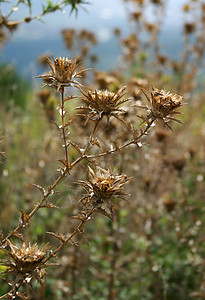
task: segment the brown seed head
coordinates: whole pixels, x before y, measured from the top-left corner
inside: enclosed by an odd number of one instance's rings
[[[192,34],[196,29],[196,24],[194,23],[188,23],[188,22],[184,24],[184,30],[185,34]]]
[[[85,72],[87,70],[82,70],[78,72],[76,72],[76,70],[79,65],[78,59],[76,58],[73,60],[69,59],[69,57],[64,58],[56,58],[56,59],[52,56],[53,61],[52,61],[48,58],[47,57],[47,62],[51,70],[48,72],[42,75],[36,76],[36,78],[41,78],[45,81],[45,85],[50,86],[58,90],[61,90],[61,88],[71,86],[78,86],[81,84],[75,80],[81,77],[81,73]]]
[[[135,11],[132,15],[132,18],[137,22],[138,22],[142,15],[143,14],[139,11]]]
[[[151,94],[152,113],[156,116],[161,116],[162,118],[165,117],[171,113],[177,108],[181,106],[182,104],[181,105],[182,96],[176,95],[178,94],[173,94],[164,90],[159,90],[155,88],[154,88]]]
[[[131,52],[136,51],[139,45],[139,41],[136,35],[135,34],[131,34],[128,38],[122,40],[122,42],[121,42],[123,47],[125,47],[127,51]]]
[[[102,71],[98,71],[94,70],[94,73],[95,79],[99,87],[99,89],[100,89],[104,90],[108,88],[110,84],[113,84],[117,82],[117,78],[111,74],[107,73],[109,72]]]
[[[38,98],[41,102],[42,103],[45,105],[48,101],[49,98],[51,94],[50,90],[46,89],[42,90],[40,90],[37,92],[37,96]]]
[[[74,43],[75,34],[75,30],[73,29],[64,29],[61,31],[66,47],[69,49],[71,49]]]
[[[161,4],[161,0],[151,0],[153,4],[160,5]]]
[[[124,91],[126,87],[123,87],[116,93],[105,90],[94,90],[89,91],[86,93],[82,92],[83,96],[82,98],[81,98],[84,103],[85,101],[86,106],[80,107],[78,109],[82,110],[84,114],[88,119],[95,120],[100,120],[104,117],[102,116],[107,116],[108,118],[111,116],[116,116],[116,113],[120,112],[124,112],[123,110],[119,108],[121,104],[122,104],[130,100],[129,98],[122,100],[121,98],[125,95]]]
[[[17,247],[8,240],[7,242],[8,244],[10,249],[5,252],[10,256],[11,260],[7,265],[9,267],[9,271],[11,272],[24,274],[29,273],[29,274],[36,270],[37,268],[39,269],[43,267],[43,259],[45,258],[46,254],[46,249],[42,248],[38,248],[37,244],[32,245],[32,246],[28,245],[28,247],[24,242],[19,249],[18,247]]]
[[[88,181],[78,181],[78,183],[82,185],[86,190],[87,193],[81,198],[81,202],[86,206],[91,204],[93,208],[95,206],[97,211],[102,213],[102,209],[104,211],[103,213],[110,217],[112,216],[112,207],[113,205],[111,201],[116,198],[124,199],[127,194],[123,192],[123,185],[130,179],[124,174],[119,175],[109,169],[105,170],[99,167],[96,168],[96,172],[88,166],[87,176],[88,174]]]
[[[140,107],[147,110],[147,116],[142,118],[145,121],[152,121],[152,122],[156,120],[160,121],[163,125],[165,127],[171,128],[168,123],[171,120],[176,121],[183,124],[180,120],[174,117],[175,114],[179,114],[181,113],[175,110],[181,106],[182,106],[182,102],[181,102],[183,97],[177,94],[172,94],[171,92],[167,92],[164,90],[159,90],[155,88],[151,91],[151,97],[149,97],[145,90],[141,89],[142,93],[143,92],[150,104],[150,107],[137,105]]]

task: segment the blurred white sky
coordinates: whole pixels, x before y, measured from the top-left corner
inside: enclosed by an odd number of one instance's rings
[[[15,34],[15,39],[33,40],[40,39],[49,39],[59,34],[61,29],[66,28],[81,28],[91,29],[97,33],[100,41],[108,41],[111,36],[110,29],[116,27],[124,28],[127,26],[125,9],[126,3],[122,0],[88,0],[89,4],[85,4],[79,7],[78,16],[76,17],[74,12],[71,16],[70,13],[70,7],[67,7],[64,12],[57,12],[49,14],[42,19],[46,22],[42,23],[36,20],[28,24],[22,24]],[[166,11],[165,22],[165,26],[173,29],[180,25],[181,21],[181,8],[185,2],[185,0],[167,0],[168,9]],[[40,13],[42,5],[46,1],[40,0],[33,0],[33,15]],[[13,16],[18,19],[21,15],[25,17],[25,8],[23,5]],[[149,18],[156,12],[149,10]],[[6,5],[1,4],[3,10],[5,11]],[[11,2],[16,3],[16,0]]]

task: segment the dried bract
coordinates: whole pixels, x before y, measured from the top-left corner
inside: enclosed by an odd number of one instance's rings
[[[142,107],[140,108],[147,109],[148,113],[145,119],[147,121],[153,121],[157,120],[161,122],[164,127],[168,126],[171,130],[171,128],[168,123],[171,120],[176,121],[180,123],[182,123],[180,120],[174,117],[175,114],[180,114],[180,112],[176,111],[176,109],[182,106],[182,99],[183,97],[177,94],[172,94],[171,92],[167,92],[164,90],[158,90],[157,88],[153,88],[151,92],[151,97],[148,96],[146,92],[142,89],[141,89],[144,94],[149,102],[150,103],[150,107]]]
[[[80,78],[82,73],[86,71],[87,70],[82,70],[78,72],[76,72],[76,70],[80,64],[77,57],[73,60],[69,59],[69,57],[64,58],[57,58],[55,59],[52,55],[53,63],[48,57],[47,59],[47,63],[49,66],[51,70],[48,72],[44,74],[35,77],[37,78],[41,78],[45,81],[45,85],[48,86],[52,87],[58,90],[61,90],[61,88],[70,86],[74,86],[76,87],[81,85],[82,84],[75,80]]]
[[[87,193],[82,197],[80,201],[86,206],[90,205],[96,208],[96,211],[105,215],[112,218],[113,213],[112,209],[113,205],[112,200],[118,198],[125,200],[125,196],[127,195],[123,190],[123,185],[130,179],[124,174],[119,175],[109,169],[107,170],[97,167],[96,173],[92,168],[88,167],[88,171],[87,173],[88,177],[88,181],[78,181],[79,185],[80,184],[86,189]]]
[[[86,118],[96,121],[96,120],[100,120],[104,117],[102,116],[107,116],[108,119],[112,116],[118,117],[117,116],[116,114],[120,112],[124,112],[124,110],[120,108],[119,109],[120,105],[130,100],[130,98],[122,99],[121,98],[125,95],[124,91],[126,87],[123,87],[116,93],[105,90],[92,90],[85,93],[82,90],[83,97],[81,98],[83,102],[85,102],[86,106],[81,107],[77,108],[82,111],[84,115],[88,117]]]
[[[8,267],[7,272],[11,273],[15,276],[15,280],[13,282],[14,287],[19,281],[25,280],[29,283],[32,278],[35,278],[42,285],[42,279],[45,273],[45,265],[44,260],[46,256],[46,252],[49,248],[44,246],[40,248],[38,248],[37,244],[32,245],[27,245],[24,243],[21,244],[19,248],[13,244],[10,240],[7,240],[9,250],[3,249],[9,257],[9,259],[1,262],[3,265]]]

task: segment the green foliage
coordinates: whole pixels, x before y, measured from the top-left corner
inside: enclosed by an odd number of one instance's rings
[[[58,2],[53,3],[55,2],[52,0],[46,0],[46,5],[43,5],[43,10],[42,15],[46,15],[45,14],[54,12],[58,10],[62,10],[64,8],[69,5],[71,6],[71,13],[75,10],[77,13],[78,7],[78,5],[83,4],[88,4],[88,2],[81,0],[66,0]]]
[[[61,10],[62,8],[61,4],[58,3],[54,4],[52,0],[47,0],[46,3],[46,5],[43,5],[43,10],[42,15],[44,15],[48,13],[54,12],[58,10]]]
[[[12,107],[12,105],[17,106],[24,108],[29,90],[30,85],[29,84],[26,80],[19,75],[13,66],[9,64],[5,65],[1,64],[0,67],[0,95],[1,93],[0,104],[1,106],[7,108]]]

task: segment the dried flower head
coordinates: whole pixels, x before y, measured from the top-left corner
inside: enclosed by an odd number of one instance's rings
[[[37,78],[41,78],[45,81],[45,85],[50,86],[58,90],[60,90],[64,87],[73,86],[78,86],[81,84],[75,80],[80,78],[82,73],[86,71],[87,70],[82,70],[78,72],[76,72],[76,70],[80,64],[77,57],[73,60],[69,59],[69,57],[64,58],[57,58],[55,59],[52,55],[53,63],[47,56],[47,63],[49,66],[51,70],[48,72],[44,74],[35,77]]]
[[[176,111],[176,109],[182,106],[182,101],[181,103],[183,97],[177,94],[172,94],[171,92],[167,92],[164,90],[159,90],[155,88],[153,88],[151,92],[151,97],[148,96],[146,92],[142,89],[141,89],[144,94],[149,102],[150,103],[150,107],[138,106],[140,107],[147,110],[148,112],[147,116],[146,117],[142,117],[144,121],[153,121],[158,120],[162,123],[164,127],[168,126],[171,130],[171,128],[168,123],[171,120],[176,121],[180,123],[182,123],[180,120],[174,117],[175,114],[180,114],[180,112]]]
[[[96,172],[88,166],[87,176],[88,174],[88,181],[78,181],[79,185],[80,184],[86,189],[87,193],[82,197],[80,201],[86,206],[95,207],[97,212],[101,213],[111,218],[112,218],[113,212],[112,208],[113,206],[112,199],[119,198],[125,200],[126,193],[124,193],[123,189],[123,185],[130,179],[124,174],[119,175],[109,169],[107,170],[103,169],[99,167],[96,168]]]
[[[83,97],[81,98],[83,102],[85,102],[86,106],[79,107],[78,109],[82,111],[84,116],[85,116],[89,119],[96,121],[96,120],[100,120],[104,117],[102,116],[107,116],[108,120],[111,116],[114,116],[118,118],[116,113],[123,112],[124,112],[124,110],[119,108],[121,104],[122,104],[130,100],[130,98],[122,99],[121,98],[125,95],[124,91],[126,87],[124,87],[117,91],[116,93],[105,90],[92,90],[85,93],[82,90]]]
[[[94,70],[95,79],[99,87],[99,89],[105,90],[106,89],[112,84],[116,84],[117,82],[117,78],[111,74],[107,73],[109,72],[102,71],[98,71]]]
[[[188,22],[184,24],[184,30],[185,34],[192,34],[196,29],[196,25],[197,24]]]
[[[132,17],[134,20],[134,21],[138,22],[142,15],[141,11],[136,11],[132,13]]]
[[[12,283],[13,287],[20,282],[24,283],[24,279],[29,284],[32,278],[36,278],[39,283],[42,284],[42,279],[45,273],[45,266],[44,259],[46,256],[46,252],[48,249],[47,245],[40,248],[35,244],[31,246],[24,243],[21,244],[19,248],[13,244],[10,240],[6,240],[9,248],[8,250],[4,249],[4,250],[9,257],[9,260],[5,260],[0,263],[8,267],[7,272],[11,273],[15,276],[15,280]]]
[[[135,53],[135,52],[138,48],[139,44],[139,41],[136,35],[134,34],[130,34],[130,36],[128,38],[124,39],[121,41],[122,45],[125,49],[124,50],[127,55],[131,55]]]
[[[48,100],[51,95],[51,94],[50,90],[46,89],[42,90],[37,91],[37,92],[36,94],[41,103],[45,105],[48,101]]]
[[[148,32],[151,33],[159,31],[158,30],[158,26],[156,24],[150,23],[146,22],[148,23],[145,23],[145,27]]]
[[[121,35],[121,30],[118,28],[114,28],[114,35],[118,37],[119,36]]]
[[[75,34],[75,30],[73,29],[63,29],[61,32],[66,46],[68,49],[72,49],[72,47],[74,43]]]
[[[160,5],[161,4],[161,0],[151,0],[153,4]]]

